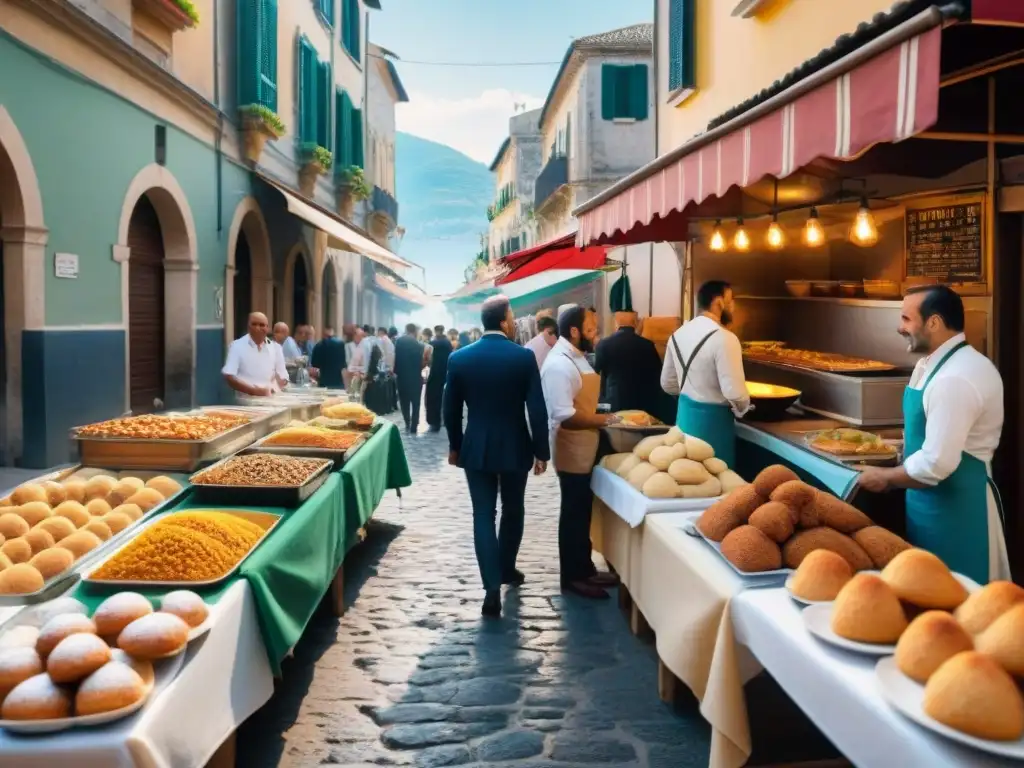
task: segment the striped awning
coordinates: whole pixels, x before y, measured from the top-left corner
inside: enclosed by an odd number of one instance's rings
[[[768,175],[782,179],[819,158],[851,160],[879,142],[899,142],[931,127],[938,118],[940,78],[941,13],[923,13],[875,40],[870,55],[861,49],[727,122],[695,138],[635,172],[574,211],[579,223],[577,245],[614,244],[673,238],[663,231],[660,238],[636,238],[637,231],[649,227],[656,232],[665,218],[714,196],[721,197],[733,186],[745,187]]]

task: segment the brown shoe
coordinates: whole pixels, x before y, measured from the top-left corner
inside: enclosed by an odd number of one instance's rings
[[[599,587],[594,585],[588,581],[575,581],[563,585],[563,589],[584,597],[592,599],[608,599],[609,596],[607,592]]]
[[[620,581],[618,575],[610,572],[597,572],[586,580],[591,584],[600,587],[614,587],[619,585]]]

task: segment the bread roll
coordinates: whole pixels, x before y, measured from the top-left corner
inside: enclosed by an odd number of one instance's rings
[[[75,561],[74,555],[68,550],[60,547],[54,547],[42,551],[32,557],[29,564],[39,572],[44,580],[52,578],[72,567]]]
[[[135,658],[153,660],[175,655],[183,650],[187,644],[190,629],[188,624],[177,616],[167,613],[153,613],[135,620],[122,631],[117,641],[117,646]]]
[[[33,647],[12,646],[10,647],[0,648],[0,699],[8,691],[29,678],[42,673],[44,669],[43,662]]]
[[[43,529],[36,528],[31,530],[22,537],[29,544],[34,555],[38,554],[44,550],[54,547],[55,542],[51,534]]]
[[[648,460],[654,466],[661,472],[665,472],[674,461],[685,458],[685,447],[677,443],[676,445],[670,446],[663,445],[655,447],[652,451]]]
[[[854,572],[845,558],[829,550],[821,549],[809,552],[793,575],[789,590],[798,597],[811,601],[834,601],[841,589],[853,578]]]
[[[82,682],[76,694],[75,703],[76,714],[81,716],[116,711],[132,705],[146,697],[147,688],[141,676],[130,666],[113,660],[94,672]]]
[[[928,611],[919,615],[910,623],[897,644],[895,658],[898,668],[909,677],[921,683],[926,683],[935,671],[947,660],[961,652],[971,650],[975,647],[972,639],[949,613],[942,611]]]
[[[684,441],[686,452],[686,457],[692,460],[702,462],[709,459],[714,458],[714,450],[712,446],[705,441],[690,435],[686,435]]]
[[[683,444],[685,449],[685,436],[681,429],[677,426],[673,425],[663,436],[663,444],[669,446],[680,444]]]
[[[73,534],[76,530],[75,525],[67,518],[54,516],[41,521],[36,527],[46,531],[52,536],[55,542],[59,542],[64,538]]]
[[[80,479],[72,478],[63,482],[66,494],[66,500],[73,500],[83,504],[87,501],[86,494],[86,482]]]
[[[59,483],[52,481],[45,481],[42,485],[47,496],[46,501],[49,506],[55,507],[64,501],[67,497],[66,489]]]
[[[12,493],[10,498],[12,506],[21,506],[30,502],[44,502],[48,503],[48,496],[46,490],[42,484],[30,483],[18,487]]]
[[[152,478],[145,483],[145,487],[154,489],[162,495],[165,499],[170,498],[181,491],[182,487],[180,483],[169,477],[161,475]]]
[[[91,517],[102,517],[110,513],[113,509],[109,502],[104,498],[93,498],[85,506]]]
[[[657,468],[646,462],[644,462],[632,469],[627,477],[627,482],[637,490],[642,492],[642,489],[645,482],[658,472]]]
[[[77,529],[83,526],[90,520],[90,513],[87,508],[78,502],[72,500],[63,502],[53,510],[53,515],[66,518],[72,522]]]
[[[193,628],[197,627],[203,623],[209,615],[209,608],[203,599],[196,593],[188,590],[178,590],[166,594],[160,600],[160,611],[178,616]]]
[[[59,615],[73,613],[85,615],[88,613],[87,607],[79,601],[70,597],[60,597],[37,606],[33,611],[33,617],[40,627],[45,625],[52,618]]]
[[[15,564],[20,563],[27,563],[31,558],[33,554],[32,546],[24,536],[17,538],[13,538],[6,541],[0,547],[0,552],[7,556],[10,561]]]
[[[708,459],[707,459],[702,462],[705,468],[712,474],[717,476],[729,469],[728,465],[720,458],[713,457]]]
[[[721,554],[742,572],[762,572],[781,568],[781,554],[778,545],[756,528],[750,525],[743,525],[729,532],[721,542]]]
[[[711,476],[702,483],[695,485],[685,485],[679,486],[680,490],[680,495],[684,498],[715,498],[722,495],[722,488],[721,483],[717,477]]]
[[[14,509],[16,514],[22,518],[31,528],[39,523],[52,515],[52,511],[49,505],[43,502],[30,502]]]
[[[107,496],[116,484],[117,480],[107,475],[100,474],[92,477],[86,482],[85,489],[85,496],[87,501],[99,498],[101,499]]]
[[[986,630],[990,624],[1015,605],[1024,601],[1024,589],[1010,581],[994,581],[972,594],[956,609],[955,616],[957,620],[969,634],[976,635]]]
[[[42,626],[36,646],[36,650],[44,660],[56,646],[64,639],[74,634],[96,634],[96,625],[89,617],[76,613],[68,613],[55,616]]]
[[[117,638],[125,627],[137,619],[153,613],[153,607],[149,600],[141,594],[133,592],[121,592],[106,599],[98,606],[93,616],[96,626],[97,633],[101,636],[113,640]]]
[[[893,590],[877,575],[866,573],[858,573],[840,590],[832,606],[831,627],[836,635],[850,640],[867,643],[886,644],[895,643],[906,629],[907,620],[899,600]]]
[[[1024,604],[1016,604],[997,618],[980,634],[975,639],[976,649],[998,662],[1007,672],[1019,678],[1024,678]]]
[[[928,681],[925,687],[922,707],[925,713],[937,721],[963,733],[979,738],[1001,741],[1014,741],[1024,736],[1024,701],[1013,679],[993,660],[977,651],[965,651],[954,656],[941,665]]]
[[[11,628],[5,632],[0,637],[0,649],[7,648],[31,648],[34,652],[39,633],[39,628],[26,624],[22,624]],[[0,698],[2,698],[2,692],[0,692]]]
[[[57,545],[57,547],[69,550],[74,556],[76,561],[102,544],[102,541],[94,534],[86,530],[81,530],[61,540]]]
[[[679,496],[679,487],[669,474],[663,472],[657,472],[645,481],[640,491],[648,498],[657,499],[675,498]]]
[[[629,473],[636,467],[643,463],[641,459],[635,454],[631,454],[619,464],[618,468],[614,470],[616,475],[624,479],[628,477]]]
[[[735,490],[743,487],[749,485],[742,477],[732,470],[727,470],[717,475],[717,478],[720,482],[722,486],[722,492],[728,494]]]
[[[11,565],[0,572],[0,594],[30,594],[43,588],[44,580],[41,574],[32,566],[26,563]]]
[[[92,534],[102,541],[107,541],[112,537],[113,533],[107,524],[100,519],[92,518],[81,530]]]
[[[152,689],[155,682],[155,677],[154,668],[152,662],[145,660],[136,659],[119,648],[113,648],[111,652],[111,661],[124,664],[130,667],[138,674],[147,690]]]
[[[968,595],[967,591],[953,575],[945,564],[935,554],[919,549],[909,549],[895,556],[882,571],[881,578],[892,587],[900,599],[920,608],[946,610],[953,610],[963,603]]]
[[[680,485],[698,485],[714,477],[702,463],[686,458],[677,458],[671,462],[667,470],[669,474],[676,483]]]
[[[611,472],[615,472],[618,468],[628,457],[633,456],[633,453],[620,453],[606,456],[600,461],[600,466]]]
[[[128,499],[144,487],[143,481],[138,478],[132,477],[127,477],[118,481],[105,498],[108,504],[113,508],[125,503]]]
[[[27,679],[14,688],[6,697],[0,710],[0,718],[12,720],[43,720],[70,717],[72,709],[72,698],[66,690],[53,682],[47,674],[43,673]]]
[[[18,514],[14,512],[8,512],[0,516],[0,534],[7,540],[23,536],[30,528],[29,524]]]
[[[54,682],[63,684],[76,682],[91,674],[110,660],[110,647],[99,637],[93,634],[77,633],[65,638],[53,648],[47,659],[47,671]]]
[[[99,518],[112,532],[115,536],[133,523],[133,519],[123,512],[113,511]],[[124,506],[118,508],[123,510]]]
[[[664,435],[652,435],[642,439],[633,449],[633,453],[642,461],[647,461],[651,454],[654,448],[658,447],[664,444]]]

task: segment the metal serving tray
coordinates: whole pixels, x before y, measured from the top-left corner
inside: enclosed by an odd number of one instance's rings
[[[785,567],[766,571],[752,572],[742,571],[724,556],[721,551],[721,544],[706,537],[697,526],[695,520],[685,523],[682,527],[684,532],[691,536],[701,539],[719,555],[722,561],[728,565],[733,571],[745,581],[768,581],[781,580],[793,573],[793,569]]]
[[[321,487],[327,479],[333,464],[330,459],[322,459],[323,463],[301,486],[242,486],[201,484],[195,482],[196,478],[204,472],[212,470],[236,457],[232,456],[221,460],[199,472],[192,475],[189,479],[196,500],[205,503],[233,506],[250,504],[255,506],[295,508],[299,506]],[[276,450],[266,452],[276,455],[285,455]]]
[[[43,587],[35,592],[24,594],[0,595],[0,607],[38,604],[58,597],[77,583],[81,573],[99,558],[103,557],[122,544],[156,516],[173,506],[189,491],[189,479],[182,475],[167,474],[183,485],[182,489],[176,494],[155,507],[121,531],[81,558],[69,569],[45,581]],[[68,478],[82,469],[92,469],[80,465],[63,471],[58,475],[61,480]],[[162,473],[156,472],[122,473],[119,474],[135,476],[145,480]],[[54,479],[51,474],[43,477]]]
[[[91,575],[130,542],[123,538],[116,549],[106,552],[102,559],[93,560],[87,570],[82,568],[84,584],[110,586],[121,588],[203,588],[215,586],[233,575],[272,532],[283,516],[270,513],[240,510],[204,509],[191,508],[182,512],[203,512],[212,511],[229,514],[261,524],[259,521],[267,522],[272,517],[262,537],[230,570],[221,576],[211,580],[199,581],[157,581],[135,580],[112,580],[94,579]],[[177,512],[169,512],[162,515],[148,517],[145,525],[137,528],[131,537],[132,540],[139,535],[148,527],[164,517],[173,516]]]
[[[205,406],[199,409],[205,412],[219,412],[238,413],[251,416],[253,421],[249,422],[254,428],[258,439],[278,429],[288,423],[289,417],[288,409],[283,406],[274,406],[270,407],[251,405],[231,405],[229,406]]]
[[[237,426],[205,440],[135,439],[130,438],[82,437],[77,434],[84,427],[77,427],[72,430],[72,439],[77,443],[79,459],[82,464],[136,470],[155,470],[193,472],[204,463],[215,461],[230,455],[250,444],[256,439],[257,428],[252,421]]]
[[[367,430],[362,431],[355,443],[345,450],[308,446],[292,446],[266,445],[265,442],[270,436],[263,438],[242,451],[242,455],[253,453],[267,453],[298,457],[331,459],[334,463],[335,467],[339,467],[350,461],[357,451],[382,427],[382,423],[376,423]]]

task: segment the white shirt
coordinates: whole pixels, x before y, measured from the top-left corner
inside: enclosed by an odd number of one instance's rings
[[[573,402],[582,388],[582,374],[594,373],[593,369],[582,354],[566,339],[560,337],[546,358],[541,371],[541,383],[549,418],[549,429],[552,435],[562,422],[572,417],[575,413]]]
[[[729,404],[737,417],[741,417],[750,409],[751,403],[744,376],[741,344],[737,336],[710,318],[699,316],[681,326],[672,336],[683,356],[683,361],[679,361],[671,338],[668,343],[660,380],[662,389],[670,395],[684,394],[696,402],[714,404]],[[706,341],[691,364],[682,393],[679,386],[682,377],[683,365],[703,338],[714,330],[718,331]]]
[[[353,356],[350,360],[348,370],[352,373],[366,374],[367,369],[375,342],[373,337],[366,336],[357,344]]]
[[[303,356],[303,354],[293,337],[289,336],[285,340],[281,346],[285,360],[290,361]]]
[[[395,356],[395,349],[394,344],[387,336],[377,336],[377,342],[381,348],[385,366],[388,371],[394,370]]]
[[[963,451],[986,463],[990,463],[999,444],[1004,417],[1003,384],[999,372],[989,359],[970,346],[957,351],[935,374],[924,390],[924,406],[926,417],[926,437],[921,449],[905,459],[904,468],[910,477],[932,487],[948,477],[958,468]],[[918,361],[909,384],[914,389],[922,390],[930,373],[952,348],[965,340],[964,334],[959,334],[946,342],[931,355]]]
[[[250,386],[278,389],[277,378],[287,380],[288,376],[281,347],[269,338],[259,347],[248,333],[232,342],[229,346],[225,364],[222,370],[223,374],[236,377]]]
[[[528,342],[526,343],[525,347],[533,352],[537,360],[538,368],[542,368],[547,357],[553,347],[548,345],[547,340],[547,335],[542,333],[535,336]]]

